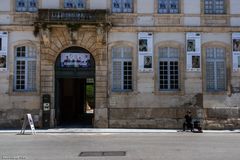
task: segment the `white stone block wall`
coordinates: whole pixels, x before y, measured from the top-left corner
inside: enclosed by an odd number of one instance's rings
[[[0,5],[1,3],[0,8],[0,13],[3,12],[12,10],[11,9],[11,5],[10,0],[0,0]]]
[[[184,12],[182,13],[187,14],[200,14],[201,10],[201,5],[200,1],[202,0],[184,0],[184,10],[183,8]]]
[[[155,0],[148,0],[146,4],[146,0],[138,0],[137,3],[137,13],[145,13],[150,14],[154,13],[154,5],[155,1],[154,3]]]
[[[90,9],[107,9],[108,8],[107,4],[108,4],[107,0],[90,0]]]
[[[60,4],[59,0],[42,0],[41,2],[41,6],[40,4],[41,8],[43,8],[50,9],[48,8],[55,9],[59,9],[60,8]]]
[[[240,14],[240,8],[239,10],[240,2],[239,0],[229,0],[230,2],[230,9],[231,7],[230,13],[233,14]]]

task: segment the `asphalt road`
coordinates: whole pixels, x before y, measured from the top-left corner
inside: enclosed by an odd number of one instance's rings
[[[180,132],[178,133],[75,133],[71,134],[63,133],[58,134],[52,133],[47,133],[49,134],[42,133],[35,135],[17,135],[13,133],[0,133],[0,159],[7,160],[236,160],[240,159],[240,133],[186,133]],[[120,155],[116,156],[118,152],[108,153],[107,151],[126,151],[125,155],[121,152]],[[84,157],[78,155],[82,152],[86,152],[88,153],[82,153]],[[94,152],[95,153],[89,153],[88,152]],[[88,155],[93,155],[91,156],[85,156]]]

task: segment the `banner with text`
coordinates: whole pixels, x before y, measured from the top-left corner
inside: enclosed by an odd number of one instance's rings
[[[201,37],[200,33],[190,32],[188,33],[186,33],[186,42],[187,60],[187,71],[201,72]]]
[[[233,72],[236,72],[240,70],[240,33],[232,33],[232,49],[233,65]]]
[[[7,61],[8,45],[8,33],[6,32],[0,31],[0,71],[6,71],[7,69]]]
[[[62,53],[61,56],[61,67],[66,68],[85,68],[90,67],[90,54],[88,53]]]
[[[139,71],[142,72],[152,72],[153,70],[153,34],[148,32],[141,32],[139,33],[138,34],[138,55]]]

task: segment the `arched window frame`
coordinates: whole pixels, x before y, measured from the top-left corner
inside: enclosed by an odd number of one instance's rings
[[[179,60],[180,52],[178,48],[168,47],[159,47],[158,52],[158,58],[159,56],[158,63],[158,79],[159,91],[178,91],[180,88],[180,69]]]
[[[109,87],[108,88],[110,94],[113,95],[132,95],[136,94],[137,90],[137,78],[136,80],[137,74],[137,67],[136,69],[137,63],[137,59],[136,55],[137,51],[137,44],[133,42],[129,41],[117,41],[110,43],[108,47],[108,51],[109,67],[108,65],[109,75],[108,80],[110,83]],[[115,91],[117,90],[113,90],[112,86],[112,82],[113,78],[112,79],[113,73],[113,67],[112,69],[113,64],[112,55],[112,51],[114,47],[122,48],[126,47],[127,48],[131,48],[132,54],[132,89],[127,91],[122,90]]]
[[[207,42],[203,44],[202,45],[202,51],[203,55],[202,57],[203,77],[203,93],[208,94],[214,94],[212,95],[219,94],[223,94],[227,93],[230,94],[231,90],[231,77],[232,69],[231,71],[232,66],[231,59],[232,59],[231,50],[231,46],[222,42],[215,41],[213,42]],[[207,55],[206,53],[208,48],[222,48],[225,52],[225,66],[226,72],[225,70],[226,84],[225,83],[226,88],[223,90],[216,90],[218,89],[211,90],[207,89],[207,72],[206,74],[207,66]]]
[[[31,45],[19,45],[14,48],[15,61],[14,59],[14,83],[13,90],[16,92],[36,92],[37,90],[37,48]]]
[[[174,41],[163,41],[165,42],[160,42],[155,45],[155,51],[156,51],[154,56],[155,62],[154,60],[155,68],[154,76],[155,82],[155,94],[166,95],[183,95],[185,92],[184,88],[185,86],[184,82],[185,72],[185,58],[184,49],[184,45],[178,42]],[[159,57],[159,53],[161,48],[173,48],[177,50],[178,50],[178,60],[179,84],[178,82],[179,86],[178,89],[165,89],[160,90],[160,85],[159,80],[160,75],[159,74],[159,64],[161,57]],[[172,59],[175,59],[176,61],[176,57]]]
[[[132,63],[133,59],[132,54],[132,50],[130,47],[124,46],[118,47],[116,46],[112,48],[112,91],[115,92],[128,92],[133,90],[133,77],[132,75],[133,67]]]

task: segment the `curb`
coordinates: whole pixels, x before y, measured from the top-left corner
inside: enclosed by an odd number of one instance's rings
[[[184,132],[180,130],[173,130],[155,129],[98,129],[86,128],[82,129],[70,128],[66,129],[64,128],[61,128],[57,129],[36,129],[36,133],[75,133],[191,133],[190,131]],[[203,133],[240,133],[240,132],[239,128],[238,130],[203,130]],[[3,133],[20,133],[21,130],[0,130],[0,134]],[[28,133],[31,133],[31,130],[27,130],[24,132]]]

